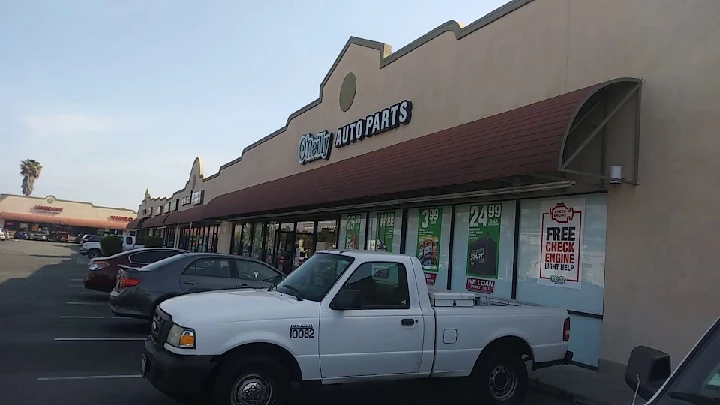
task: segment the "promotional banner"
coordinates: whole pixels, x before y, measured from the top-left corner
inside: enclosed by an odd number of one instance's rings
[[[395,219],[395,211],[390,211],[386,212],[382,212],[377,214],[378,223],[376,239],[375,250],[392,252],[394,235]]]
[[[361,214],[355,214],[353,215],[348,215],[346,223],[345,244],[345,249],[353,250],[354,249],[360,249],[359,242],[360,244],[360,234],[361,218]]]
[[[502,211],[502,204],[497,203],[470,205],[468,231],[468,252],[466,272],[467,277],[466,290],[473,292],[493,294],[495,282],[498,276],[500,232]]]
[[[541,232],[541,242],[538,284],[544,285],[578,289],[581,289],[581,273],[580,266],[582,242],[583,215],[585,208],[585,199],[569,199],[565,200],[544,201],[542,205]]]
[[[442,224],[442,208],[438,207],[419,208],[418,241],[417,256],[421,263],[426,274],[426,282],[430,285],[434,285],[439,271],[439,260],[440,254],[439,250]]]

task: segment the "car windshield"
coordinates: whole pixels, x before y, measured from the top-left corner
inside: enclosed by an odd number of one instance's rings
[[[339,254],[317,253],[306,261],[278,285],[276,289],[280,292],[316,302],[320,302],[346,270],[348,269],[354,260],[354,258]]]
[[[718,319],[712,327],[688,357],[684,364],[678,369],[673,378],[668,384],[666,391],[670,397],[683,400],[692,404],[720,403],[720,319]]]
[[[185,257],[182,255],[175,255],[170,257],[151,263],[140,268],[139,270],[146,271],[153,271],[165,266],[177,260],[181,260]]]

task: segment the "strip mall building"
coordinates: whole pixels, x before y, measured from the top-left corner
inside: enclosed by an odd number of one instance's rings
[[[577,363],[616,372],[635,345],[644,344],[668,351],[677,363],[718,314],[720,274],[714,254],[719,241],[720,160],[715,156],[720,143],[720,55],[718,51],[720,1],[697,0],[690,7],[684,2],[648,0],[625,1],[516,0],[467,26],[450,21],[394,53],[387,44],[351,37],[320,85],[320,97],[291,115],[286,126],[252,144],[215,174],[205,178],[199,158],[194,163],[186,186],[168,198],[153,199],[147,192],[132,227],[165,236],[168,244],[199,251],[228,252],[253,256],[290,271],[315,251],[331,247],[381,249],[420,256],[430,284],[566,308],[572,313],[572,347]]]
[[[5,228],[12,233],[17,230],[25,230],[31,232],[43,230],[50,232],[63,231],[72,236],[80,234],[97,234],[122,233],[130,222],[136,219],[136,212],[130,209],[103,207],[87,202],[81,202],[58,199],[53,196],[40,197],[0,194],[0,228]]]

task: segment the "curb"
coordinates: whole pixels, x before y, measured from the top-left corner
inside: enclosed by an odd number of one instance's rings
[[[556,387],[539,381],[535,379],[531,379],[529,382],[530,387],[538,391],[576,404],[589,405],[618,405],[607,402],[603,402]]]

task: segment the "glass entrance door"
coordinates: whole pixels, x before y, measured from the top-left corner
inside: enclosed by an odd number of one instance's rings
[[[294,269],[293,264],[293,260],[295,256],[295,232],[291,232],[279,230],[276,233],[274,252],[273,256],[275,261],[274,266],[284,274],[289,274]]]

